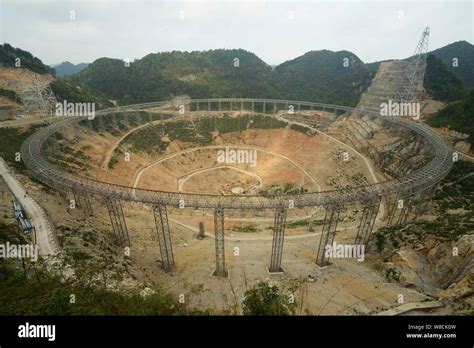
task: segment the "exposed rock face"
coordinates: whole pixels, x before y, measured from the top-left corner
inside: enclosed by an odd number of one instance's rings
[[[397,279],[400,283],[408,287],[412,286],[420,289],[429,294],[434,295],[440,298],[457,298],[469,296],[474,294],[474,235],[470,234],[461,236],[458,240],[447,242],[439,242],[432,236],[425,239],[422,247],[417,250],[410,246],[404,246],[394,253],[388,262],[384,265],[387,276]]]

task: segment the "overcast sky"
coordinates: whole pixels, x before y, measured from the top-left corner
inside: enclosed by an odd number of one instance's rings
[[[68,60],[74,63],[89,62],[104,56],[125,59],[140,58],[152,52],[179,50],[187,51],[223,48],[242,48],[253,52],[269,64],[278,64],[301,55],[310,50],[350,50],[365,62],[396,58],[404,58],[411,55],[425,26],[431,26],[430,51],[455,41],[466,40],[473,44],[474,30],[473,22],[474,10],[472,1],[306,1],[249,0],[245,1],[173,1],[129,0],[83,0],[79,1],[57,0],[0,0],[0,41],[28,50],[48,64],[53,64]]]

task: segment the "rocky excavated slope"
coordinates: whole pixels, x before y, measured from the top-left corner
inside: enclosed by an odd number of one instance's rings
[[[377,269],[383,273],[389,281],[400,282],[403,286],[415,288],[450,305],[457,304],[455,313],[474,313],[474,175],[474,164],[460,161],[455,164],[452,171],[437,187],[435,194],[424,215],[404,226],[395,226],[388,228],[382,228],[374,235],[372,248],[378,252],[374,254],[378,259]]]

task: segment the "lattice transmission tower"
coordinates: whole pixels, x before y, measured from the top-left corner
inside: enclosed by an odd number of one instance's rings
[[[400,77],[398,88],[395,96],[395,100],[401,103],[410,102],[419,102],[420,96],[417,86],[423,84],[426,65],[426,60],[428,49],[429,36],[430,30],[428,26],[424,30],[413,55]]]
[[[23,104],[23,113],[27,115],[37,115],[47,123],[50,123],[51,119],[54,115],[54,108],[57,101],[49,85],[49,81],[46,81],[39,78],[37,74],[31,74],[25,71],[22,77],[21,85],[27,85],[19,92],[19,96]]]

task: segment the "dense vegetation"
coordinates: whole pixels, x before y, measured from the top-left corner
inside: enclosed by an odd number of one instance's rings
[[[246,291],[243,303],[243,314],[255,316],[258,315],[275,315],[277,316],[294,314],[297,306],[295,301],[289,301],[288,297],[281,293],[278,287],[269,285],[268,283],[260,282],[257,286],[252,289]]]
[[[448,68],[440,59],[436,58],[432,53],[427,56],[427,62],[424,81],[424,86],[428,94],[430,94],[433,99],[444,101],[452,101],[460,99],[463,96],[464,90],[463,84],[459,77],[451,71]]]
[[[334,52],[326,50],[311,52],[278,66],[272,72],[272,68],[252,53],[241,49],[231,50],[220,49],[200,52],[167,52],[151,54],[132,62],[128,68],[122,60],[106,58],[98,59],[82,71],[70,78],[74,82],[91,88],[118,100],[120,104],[126,104],[150,101],[166,100],[178,95],[188,95],[193,98],[214,97],[253,97],[299,99],[349,105],[355,105],[361,93],[370,82],[371,75],[359,58],[347,51]],[[343,67],[343,58],[348,58],[349,66]],[[235,67],[236,57],[239,61]]]
[[[351,52],[345,51],[334,52],[326,50],[308,52],[302,56],[277,66],[274,71],[275,74],[282,87],[282,94],[286,99],[317,101],[331,103],[355,106],[359,99],[361,93],[367,88],[371,81],[373,75],[361,60]],[[345,58],[348,66],[343,65]]]
[[[70,285],[62,283],[58,277],[42,272],[38,272],[35,278],[17,269],[10,261],[0,261],[0,315],[7,315],[169,315],[192,314],[170,296],[159,292],[143,298],[136,294],[126,294],[93,288],[85,284]],[[77,299],[75,303],[70,303],[70,294],[74,294]]]
[[[0,136],[1,142],[0,151],[0,155],[8,164],[16,169],[21,171],[25,169],[25,167],[22,161],[16,161],[17,156],[16,155],[20,152],[22,143],[25,141],[28,136],[32,134],[37,130],[39,126],[32,126],[26,129],[16,128],[0,128]]]
[[[0,65],[11,68],[15,68],[15,62],[16,58],[20,58],[21,62],[21,68],[24,68],[40,74],[50,73],[52,74],[54,70],[48,66],[42,63],[42,61],[36,57],[35,57],[29,52],[13,47],[7,43],[0,45]]]
[[[433,127],[448,127],[459,132],[464,133],[469,135],[468,142],[474,147],[474,89],[471,89],[463,99],[449,104],[444,108],[435,114],[429,117],[426,122]]]
[[[352,106],[356,105],[362,92],[367,88],[380,63],[365,64],[353,53],[346,51],[335,52],[326,50],[308,52],[301,56],[275,67],[274,70],[252,53],[242,50],[212,50],[200,52],[167,52],[152,54],[133,62],[127,68],[122,60],[105,58],[99,59],[71,78],[75,83],[88,86],[118,100],[120,104],[126,104],[169,99],[177,95],[188,95],[193,98],[212,97],[261,97],[316,101]],[[464,41],[449,45],[434,51],[428,62],[427,80],[428,88],[434,97],[441,100],[454,100],[458,97],[462,85],[456,75],[468,86],[474,85],[473,56],[473,46]],[[452,66],[452,57],[457,57],[460,63],[458,68]],[[234,67],[234,58],[239,58],[239,67]],[[345,58],[349,66],[343,65]]]
[[[431,53],[442,61],[447,66],[449,70],[457,75],[463,82],[466,87],[474,87],[474,45],[473,45],[466,41],[458,41],[433,51]],[[453,66],[453,59],[458,58],[458,67]]]
[[[54,94],[60,103],[65,100],[69,103],[95,103],[96,110],[115,106],[113,104],[113,103],[99,93],[90,91],[90,89],[85,86],[80,87],[62,79],[59,79],[51,82],[50,86]]]
[[[252,53],[241,50],[214,50],[202,52],[166,52],[151,54],[133,62],[127,67],[124,61],[116,59],[104,58],[98,59],[82,71],[71,77],[71,80],[81,85],[86,85],[126,104],[148,101],[166,100],[178,95],[186,94],[196,98],[225,96],[232,97],[243,97],[252,95],[256,97],[269,97],[279,95],[272,82],[271,67],[265,63]],[[235,67],[237,57],[239,61]]]

